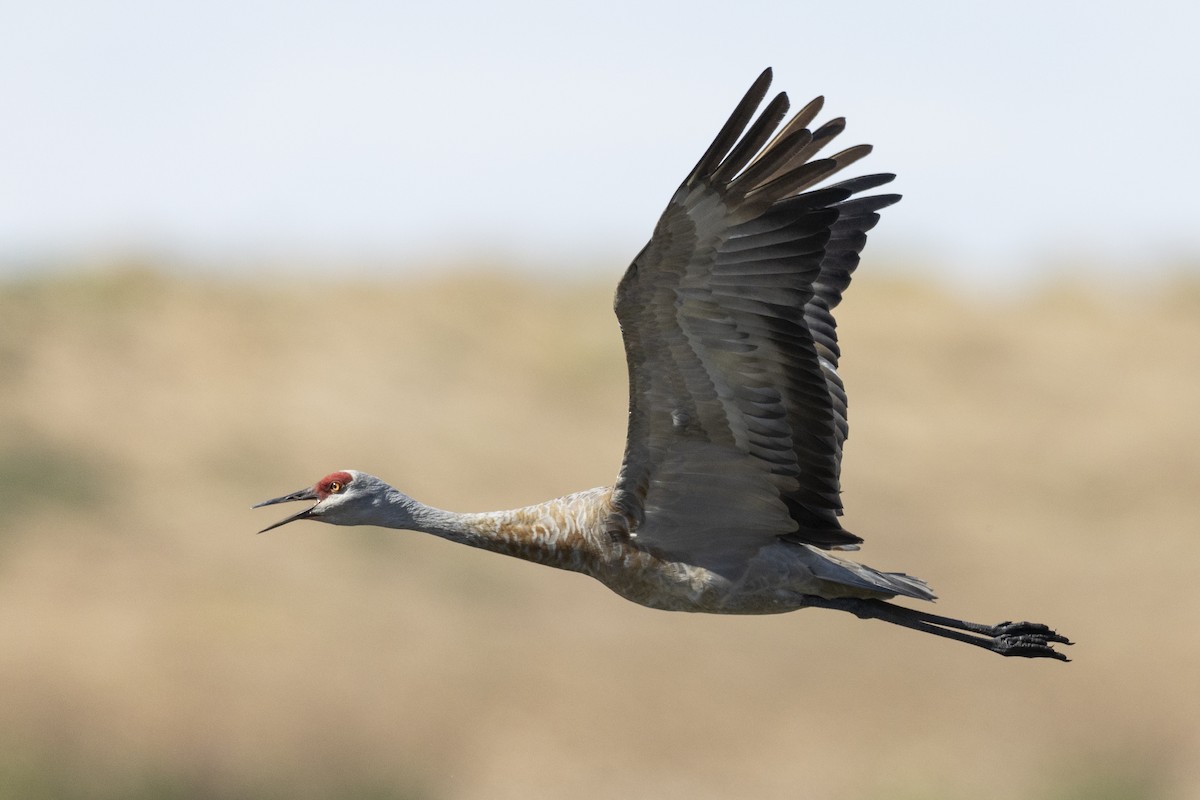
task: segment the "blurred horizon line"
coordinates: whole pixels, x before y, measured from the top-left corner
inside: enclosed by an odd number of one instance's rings
[[[152,244],[74,249],[34,254],[0,254],[0,282],[7,283],[91,274],[152,273],[177,277],[248,279],[306,276],[333,271],[337,277],[354,280],[407,279],[486,273],[568,283],[617,282],[637,250],[614,247],[532,253],[504,245],[450,248],[437,252],[421,248],[348,248],[340,252],[323,248],[257,247],[229,248],[177,248]],[[953,258],[917,249],[883,246],[868,252],[855,275],[918,281],[965,291],[1022,291],[1063,284],[1095,283],[1097,287],[1157,289],[1200,281],[1200,253],[1165,254],[1136,262],[1079,249],[1049,249],[1014,264],[1012,268],[981,271],[956,263]]]

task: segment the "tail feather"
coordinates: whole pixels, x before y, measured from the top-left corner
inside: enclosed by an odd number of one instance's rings
[[[937,598],[927,583],[923,580],[907,574],[898,572],[875,572],[874,574],[887,580],[888,584],[899,589],[898,594],[919,599],[932,601]]]
[[[848,588],[867,592],[876,597],[893,597],[898,595],[928,601],[936,600],[936,596],[924,580],[899,572],[884,572],[856,562],[846,561],[814,548],[809,548],[818,558],[812,559],[809,566],[815,576],[824,581]]]

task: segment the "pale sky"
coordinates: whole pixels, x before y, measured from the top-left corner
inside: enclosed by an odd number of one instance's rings
[[[877,147],[857,171],[896,171],[904,202],[888,210],[868,253],[917,264],[958,281],[1000,282],[1037,276],[1059,257],[1118,279],[1143,280],[1156,265],[1200,264],[1200,100],[1200,6],[1179,2],[609,2],[587,5],[529,0],[499,3],[295,2],[0,2],[0,274],[105,252],[144,251],[215,263],[258,255],[339,266],[366,258],[398,271],[430,259],[444,263],[481,255],[542,270],[619,272],[645,241],[666,201],[759,71],[769,65],[797,108],[817,93],[827,96],[826,115],[849,117],[843,146],[866,141]]]

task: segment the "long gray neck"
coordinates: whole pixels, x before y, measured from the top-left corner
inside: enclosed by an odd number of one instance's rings
[[[506,511],[464,514],[443,510],[426,505],[396,490],[388,492],[373,524],[428,533],[454,542],[572,571],[592,572],[599,554],[589,531],[583,529],[592,517],[603,518],[603,510],[597,506],[595,515],[587,514],[593,504],[593,493],[580,493],[538,505]]]
[[[436,508],[420,502],[392,488],[375,511],[376,524],[385,527],[429,533],[442,538],[473,546],[481,546],[473,541],[479,535],[471,523],[471,515],[461,514]]]

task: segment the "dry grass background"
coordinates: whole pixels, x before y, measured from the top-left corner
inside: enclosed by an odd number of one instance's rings
[[[1008,298],[963,297],[918,284],[860,277],[841,313],[852,427],[845,472],[847,527],[865,536],[864,561],[929,579],[944,612],[990,622],[1013,617],[1045,620],[1078,640],[1071,664],[1002,659],[955,644],[829,612],[731,619],[657,613],[625,602],[590,580],[404,533],[303,524],[255,537],[279,512],[248,507],[346,466],[372,471],[432,504],[463,510],[515,506],[613,480],[624,438],[625,373],[607,285],[548,284],[484,273],[390,283],[308,279],[274,285],[118,271],[0,285],[0,798],[626,798],[1032,798],[1036,800],[1200,798],[1200,606],[1195,587],[1200,554],[1200,289],[1184,284],[1132,291],[1057,287]]]

